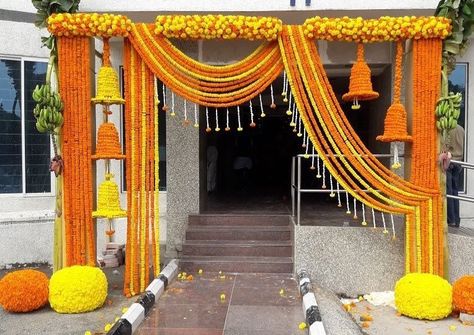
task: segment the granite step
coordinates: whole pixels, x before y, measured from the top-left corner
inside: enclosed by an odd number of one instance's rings
[[[190,225],[186,232],[186,241],[195,240],[253,240],[251,241],[260,240],[268,240],[266,241],[275,240],[290,240],[291,234],[290,226],[213,226],[202,226]]]
[[[291,257],[292,253],[292,245],[290,241],[242,240],[192,240],[190,241],[186,241],[183,246],[183,255],[216,256],[268,256]]]
[[[221,225],[229,226],[233,225],[240,226],[238,225],[251,226],[251,225],[258,226],[287,226],[290,222],[290,217],[287,215],[270,215],[254,214],[250,215],[242,214],[200,214],[198,215],[189,215],[188,220],[188,225],[201,225],[205,226],[209,225],[216,226],[223,226]]]
[[[212,271],[213,272],[221,271],[229,273],[293,273],[293,261],[292,257],[273,257],[251,256],[185,256],[180,259],[180,269],[189,273],[197,272],[200,268],[208,272]]]

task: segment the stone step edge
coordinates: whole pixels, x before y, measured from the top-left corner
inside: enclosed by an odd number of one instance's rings
[[[176,259],[172,259],[160,273],[158,277],[153,280],[145,290],[145,291],[128,309],[112,327],[107,333],[107,335],[132,335],[137,330],[139,326],[144,320],[151,310],[153,306],[159,299],[169,283],[173,281],[177,277],[178,271],[178,262]]]
[[[282,264],[293,263],[294,260],[293,257],[281,256],[277,256],[273,257],[269,256],[196,256],[182,255],[179,262],[190,262],[213,263],[263,263]],[[274,262],[279,259],[281,261]]]
[[[274,247],[291,247],[292,245],[291,240],[186,240],[182,246],[190,246],[219,247]]]
[[[221,225],[217,226],[207,225],[189,225],[187,231],[220,231],[227,231],[231,230],[246,231],[250,230],[253,231],[291,231],[291,225],[285,226],[279,226],[259,225],[255,226],[241,225]]]

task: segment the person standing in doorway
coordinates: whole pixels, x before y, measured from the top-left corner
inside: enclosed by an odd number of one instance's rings
[[[449,131],[447,138],[447,146],[448,150],[451,154],[451,159],[459,161],[463,161],[465,131],[459,124],[457,127]],[[446,172],[446,191],[447,195],[459,196],[458,195],[461,183],[461,174],[462,168],[459,164],[450,163],[450,164]],[[460,222],[459,199],[447,198],[447,217],[448,225],[452,227],[460,227]]]

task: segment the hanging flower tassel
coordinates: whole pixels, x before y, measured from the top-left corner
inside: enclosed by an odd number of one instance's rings
[[[302,135],[303,135],[301,131],[302,129],[302,124],[301,115],[298,119],[298,130],[297,135],[298,137],[302,137]]]
[[[227,132],[231,130],[229,123],[229,110],[227,107],[226,112],[226,124],[225,131]]]
[[[340,193],[341,193],[340,189],[340,185],[338,181],[336,184],[336,189],[338,204],[337,206],[340,208],[342,207],[341,197]]]
[[[315,149],[313,145],[312,148],[311,163],[310,170],[314,170],[316,169],[315,166]]]
[[[349,195],[347,191],[346,192],[346,205],[347,207],[346,214],[349,214],[347,215],[351,214],[350,206],[349,201]]]
[[[293,131],[293,133],[297,133],[298,129],[297,131],[297,126],[299,118],[300,118],[299,113],[296,113]]]
[[[209,119],[209,113],[207,105],[206,107],[206,132],[210,133],[213,130],[210,128]]]
[[[306,138],[304,142],[303,141],[305,150],[304,158],[309,159],[309,138],[307,135]]]
[[[184,100],[184,117],[183,126],[187,127],[190,123],[189,119],[188,121],[187,110],[187,102],[188,101]]]
[[[383,232],[384,234],[388,234],[388,229],[387,231],[385,217],[383,212],[381,212],[381,214],[383,225]]]
[[[398,144],[396,141],[394,144],[394,150],[393,163],[391,167],[395,170],[399,169],[401,166],[400,162],[399,161],[399,155]]]
[[[175,96],[174,92],[172,92],[171,97],[171,111],[170,115],[173,116],[175,116],[176,115],[175,110]]]
[[[249,100],[250,116],[251,120],[250,125],[251,128],[255,128],[256,126],[255,122],[254,121],[254,116],[252,100]]]
[[[221,130],[219,126],[218,110],[216,107],[215,112],[215,116],[216,124],[215,131],[218,132]]]
[[[398,41],[397,46],[395,70],[394,91],[394,97],[392,105],[389,108],[384,123],[384,134],[376,137],[376,140],[384,142],[411,142],[412,138],[407,131],[407,114],[405,108],[400,101],[401,93],[403,46],[403,41]],[[393,169],[399,168],[394,166],[398,166],[394,163]],[[397,150],[397,157],[398,155],[398,148]]]
[[[262,117],[262,118],[266,116],[266,114],[265,114],[262,100],[262,96],[263,95],[259,94],[259,98],[260,108],[261,112],[260,117]]]
[[[307,130],[303,129],[303,135],[302,148],[306,148],[306,137],[307,133],[306,135],[306,131]]]
[[[166,88],[165,84],[162,85],[163,101],[163,105],[162,110],[166,112],[169,109],[166,103]]]
[[[372,214],[373,226],[374,230],[376,228],[376,224],[375,213],[374,208],[371,208]]]
[[[353,211],[354,213],[353,218],[356,219],[358,218],[357,213],[357,202],[356,198],[353,198]]]
[[[286,86],[287,82],[286,75],[286,71],[283,71],[283,86],[281,96],[285,97],[287,94],[287,90]]]
[[[359,101],[364,101],[371,100],[375,99],[379,97],[379,93],[373,91],[371,79],[371,71],[364,58],[364,46],[362,43],[358,43],[357,48],[357,59],[352,67],[351,72],[349,88],[349,92],[343,95],[342,99],[345,101],[353,101],[352,109],[360,109]]]
[[[329,194],[331,198],[335,197],[335,194],[333,186],[333,178],[331,174],[330,177],[330,194]]]
[[[324,164],[323,162],[322,171],[322,188],[325,189],[327,188],[326,183],[326,175],[325,171],[326,169]]]
[[[320,166],[320,158],[318,154],[317,159],[317,173],[316,178],[318,178],[318,179],[322,177],[321,175]]]
[[[237,106],[237,110],[238,122],[238,126],[237,131],[243,131],[243,129],[241,125],[240,107],[241,106]]]
[[[396,238],[396,234],[394,220],[393,214],[390,214],[391,219],[392,233],[392,239],[395,240]]]
[[[198,116],[198,105],[196,104],[194,104],[194,127],[197,128],[199,127]]]
[[[292,109],[292,117],[289,125],[291,126],[289,127],[295,127],[296,125],[296,121],[297,115],[298,113],[296,108],[296,104],[293,104]]]
[[[270,87],[271,99],[271,103],[270,108],[275,109],[276,109],[276,105],[274,99],[274,93],[273,84],[271,84]]]
[[[363,225],[361,226],[366,226],[367,224],[366,217],[365,206],[362,202],[362,219],[363,219],[361,223]]]

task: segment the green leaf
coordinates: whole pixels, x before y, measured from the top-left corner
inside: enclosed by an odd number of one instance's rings
[[[460,43],[458,43],[451,41],[446,41],[444,45],[444,50],[449,53],[455,55],[456,55],[459,53],[460,49]]]
[[[463,15],[464,13],[466,16],[470,16],[472,13],[472,12],[468,4],[465,4],[462,8]]]
[[[455,9],[458,9],[460,4],[460,0],[454,0],[453,5],[452,3],[452,7]]]

